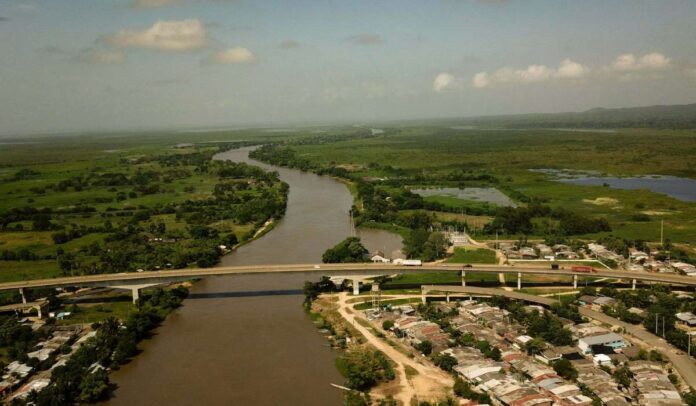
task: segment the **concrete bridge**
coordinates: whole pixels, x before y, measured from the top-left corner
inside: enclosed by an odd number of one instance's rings
[[[104,287],[131,290],[135,302],[139,296],[140,290],[148,287],[198,278],[218,276],[293,273],[310,275],[343,276],[349,279],[353,276],[355,288],[366,275],[388,275],[396,273],[450,272],[461,274],[461,285],[466,286],[466,273],[512,274],[517,276],[517,290],[521,289],[524,275],[539,275],[567,277],[575,288],[580,278],[606,278],[630,281],[634,290],[638,282],[651,282],[692,287],[696,287],[696,278],[682,275],[608,270],[599,270],[594,273],[573,272],[569,270],[557,270],[541,267],[489,265],[478,265],[472,266],[457,264],[425,264],[421,266],[408,266],[393,264],[357,263],[359,264],[303,264],[263,265],[205,268],[190,268],[184,269],[111,274],[89,275],[0,283],[0,291],[18,289],[24,298],[24,289],[68,287]]]

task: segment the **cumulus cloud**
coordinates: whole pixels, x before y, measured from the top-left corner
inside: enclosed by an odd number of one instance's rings
[[[158,21],[148,28],[143,30],[138,30],[126,29],[105,37],[105,41],[112,46],[120,48],[136,48],[153,49],[165,51],[187,51],[199,49],[205,47],[208,41],[204,26],[199,19],[187,19],[185,20]]]
[[[363,33],[361,34],[353,35],[345,38],[345,41],[360,45],[375,45],[384,42],[384,40],[381,36],[376,34]]]
[[[657,71],[668,69],[671,64],[671,59],[660,53],[655,52],[638,57],[630,53],[619,55],[610,66],[610,69],[619,72]]]
[[[302,46],[301,45],[298,41],[290,39],[282,42],[279,44],[279,48],[284,49],[290,49],[299,48]]]
[[[218,51],[203,61],[208,64],[241,64],[256,62],[256,57],[249,49],[242,47],[234,47]]]
[[[155,8],[169,6],[176,4],[179,0],[133,0],[133,7],[138,8],[144,9],[149,8]]]
[[[558,68],[551,68],[544,65],[534,64],[522,69],[517,69],[510,67],[504,67],[497,70],[492,73],[484,72],[477,73],[472,79],[473,86],[477,88],[484,88],[496,84],[544,82],[554,79],[577,79],[586,75],[590,72],[589,68],[570,59],[565,59],[559,64]]]
[[[452,85],[455,81],[455,77],[449,73],[444,72],[439,74],[435,77],[433,83],[433,90],[437,92],[443,91],[448,87]]]
[[[589,68],[579,63],[575,62],[570,59],[564,59],[560,64],[556,72],[556,76],[560,78],[578,78],[582,77],[586,75],[590,72]]]

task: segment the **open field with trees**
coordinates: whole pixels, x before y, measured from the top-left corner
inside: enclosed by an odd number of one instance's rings
[[[184,144],[165,143],[165,139],[124,136],[114,139],[105,135],[88,138],[68,137],[0,147],[0,190],[0,280],[5,281],[72,275],[177,268],[192,266],[208,267],[217,263],[220,256],[230,251],[236,245],[251,239],[266,222],[283,217],[288,189],[275,174],[244,164],[211,160],[215,153],[248,144],[243,142]]]
[[[675,242],[691,244],[696,234],[696,204],[645,190],[625,190],[599,186],[582,186],[559,182],[547,173],[530,171],[536,169],[595,171],[599,175],[624,176],[669,175],[696,179],[696,171],[688,158],[696,152],[696,136],[691,130],[619,129],[614,132],[577,132],[548,129],[499,129],[494,128],[461,130],[433,125],[388,128],[379,134],[355,134],[332,138],[328,136],[291,140],[259,149],[253,157],[273,164],[288,166],[344,178],[352,182],[357,196],[355,212],[356,223],[389,226],[414,230],[432,227],[468,227],[473,234],[484,239],[497,231],[502,237],[515,238],[524,235],[537,238],[552,237],[595,239],[612,235],[627,240],[659,241],[661,220],[665,222],[665,238]],[[497,189],[516,202],[518,207],[501,208],[494,204],[445,196],[424,198],[409,191],[421,187],[487,187]],[[470,225],[465,219],[474,215],[478,222]]]

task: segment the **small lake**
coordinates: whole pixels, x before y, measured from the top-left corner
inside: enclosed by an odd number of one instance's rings
[[[435,188],[413,189],[410,191],[424,197],[433,196],[443,196],[452,197],[464,200],[471,200],[491,203],[500,206],[516,207],[516,204],[506,195],[501,192],[497,189],[493,188],[472,187],[470,188]]]
[[[601,186],[605,184],[614,189],[643,190],[649,190],[656,193],[664,194],[679,200],[687,202],[696,202],[696,180],[692,179],[669,176],[647,176],[645,177],[631,177],[627,178],[609,177],[587,177],[559,179],[560,182],[589,186]]]

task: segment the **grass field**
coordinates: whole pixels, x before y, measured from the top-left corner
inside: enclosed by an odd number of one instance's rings
[[[406,127],[386,129],[384,134],[378,137],[349,139],[313,144],[308,142],[291,146],[299,155],[314,162],[349,166],[354,176],[377,177],[384,179],[416,176],[424,179],[407,186],[422,185],[432,178],[430,186],[481,186],[481,181],[469,182],[446,181],[447,175],[458,172],[493,175],[499,182],[487,185],[500,189],[514,199],[516,193],[542,201],[552,207],[562,207],[584,215],[606,217],[610,222],[613,235],[630,239],[659,240],[661,219],[665,224],[665,236],[675,242],[694,243],[696,239],[696,204],[682,201],[660,194],[647,191],[610,189],[602,186],[580,186],[553,181],[547,174],[528,171],[541,168],[591,170],[616,176],[632,176],[657,174],[696,178],[696,169],[690,159],[696,152],[696,134],[689,130],[623,129],[611,134],[547,130],[458,130],[434,127]],[[457,207],[482,203],[444,197],[433,197]],[[609,233],[577,236],[587,238],[597,238]],[[635,221],[636,214],[648,215],[641,221]]]
[[[496,264],[496,256],[494,251],[482,248],[475,249],[473,248],[455,248],[453,255],[448,258],[446,262],[453,263],[480,264]]]
[[[430,284],[461,284],[461,275],[457,272],[425,272],[421,273],[412,273],[400,275],[393,279],[388,281],[381,285],[384,290],[388,290],[391,288],[398,289],[402,289],[406,287]],[[467,272],[466,278],[467,283],[476,284],[480,283],[487,284],[498,284],[498,275],[490,273],[483,273]]]

